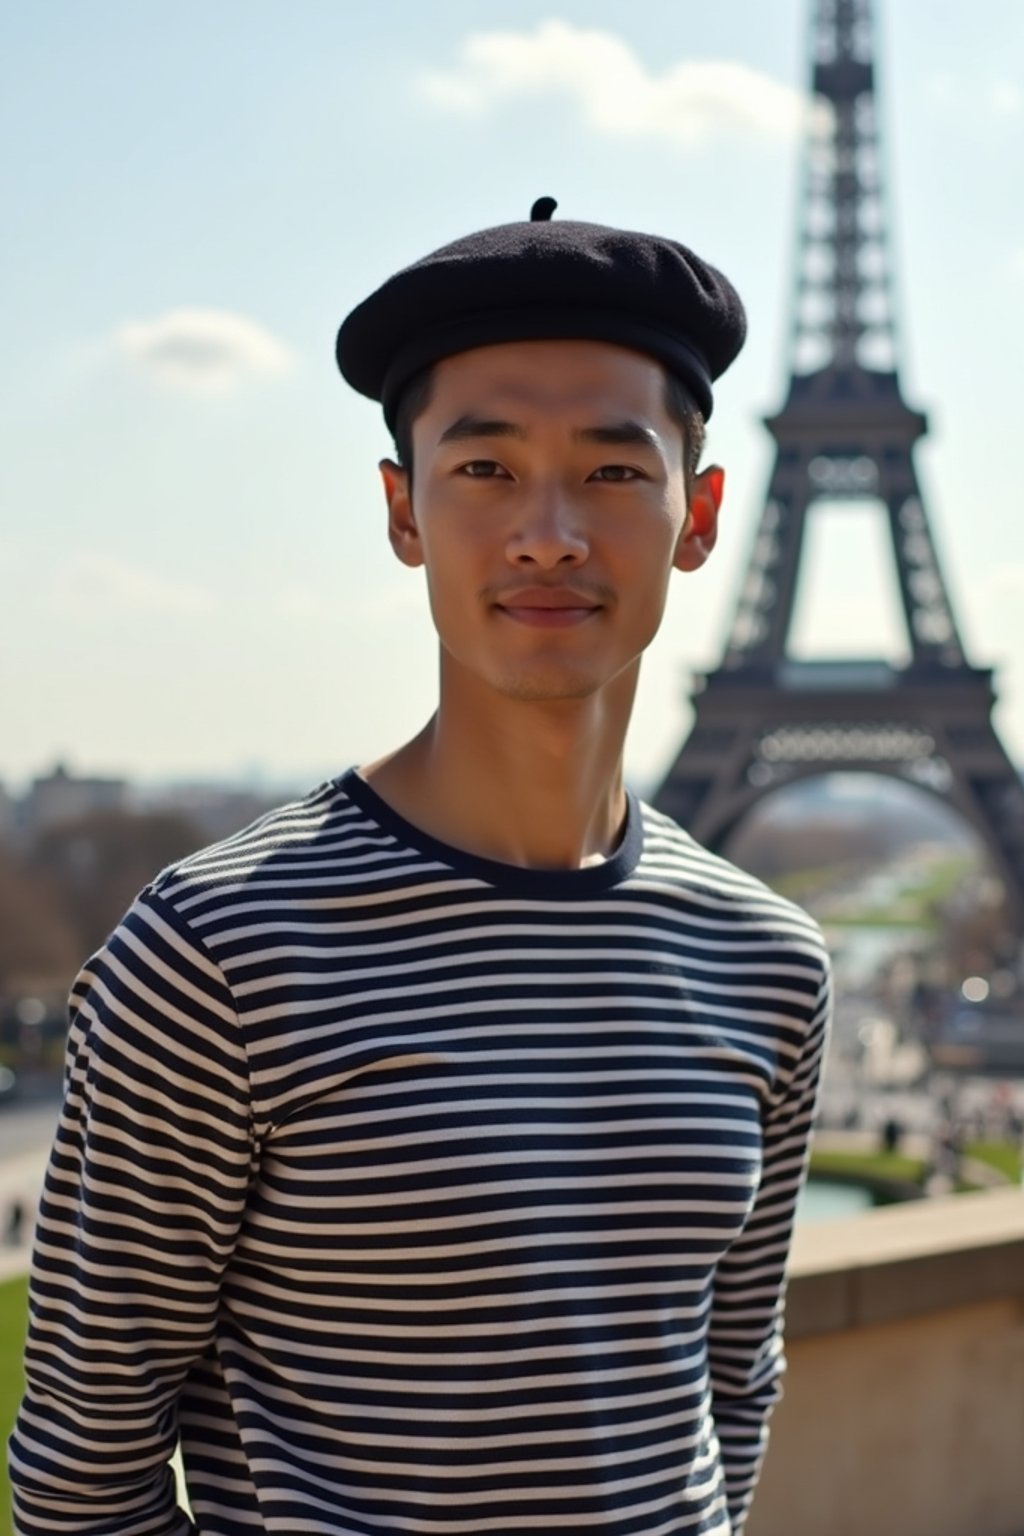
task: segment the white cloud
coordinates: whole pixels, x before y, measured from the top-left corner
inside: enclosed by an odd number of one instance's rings
[[[810,106],[807,96],[743,64],[730,61],[698,61],[673,63],[659,73],[649,70],[626,41],[612,33],[579,27],[553,18],[539,24],[533,32],[490,31],[471,34],[462,41],[457,66],[447,71],[431,71],[421,78],[421,90],[437,107],[477,115],[500,103],[527,96],[559,96],[573,103],[589,129],[606,136],[655,140],[674,147],[689,147],[722,129],[736,129],[760,136],[791,138],[803,128]]]
[[[292,356],[278,340],[253,319],[230,312],[197,308],[178,308],[151,320],[126,322],[115,332],[115,345],[122,355],[162,382],[191,390],[207,391],[228,389],[246,375],[282,373],[292,366]]]
[[[100,553],[85,553],[72,558],[55,572],[51,592],[52,605],[63,615],[79,618],[142,616],[190,617],[206,613],[215,607],[212,594],[199,586],[162,575],[113,556]]]

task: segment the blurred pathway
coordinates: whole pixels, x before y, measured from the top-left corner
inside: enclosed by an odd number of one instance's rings
[[[40,1192],[59,1106],[53,1097],[39,1101],[16,1102],[4,1106],[0,1114],[0,1282],[26,1272],[29,1266],[32,1236]],[[19,1241],[12,1241],[12,1214],[17,1208],[21,1211]]]
[[[841,1130],[820,1128],[815,1132],[814,1147],[821,1151],[845,1151],[867,1154],[878,1152],[880,1148],[880,1137],[878,1131]],[[964,1179],[983,1188],[1007,1188],[1008,1181],[1002,1173],[990,1165],[963,1154],[960,1160],[960,1169]],[[902,1136],[899,1145],[899,1154],[931,1163],[935,1156],[935,1144],[932,1136],[910,1131]],[[950,1179],[943,1182],[943,1175],[934,1175],[928,1186],[928,1194],[947,1194],[952,1187]]]
[[[0,1161],[0,1282],[28,1271],[32,1238],[39,1195],[48,1158],[48,1147]],[[12,1210],[21,1209],[20,1240],[12,1241],[9,1235]]]

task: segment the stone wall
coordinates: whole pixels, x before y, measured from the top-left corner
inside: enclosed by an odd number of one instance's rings
[[[793,1256],[787,1313],[788,1371],[785,1397],[773,1417],[771,1443],[746,1536],[1024,1536],[1024,1191],[1005,1191],[903,1205],[800,1229]]]

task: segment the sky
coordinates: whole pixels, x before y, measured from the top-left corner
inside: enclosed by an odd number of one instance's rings
[[[808,0],[503,1],[179,0],[39,0],[7,8],[0,30],[3,345],[0,349],[0,781],[16,790],[60,758],[77,770],[151,781],[252,776],[301,786],[392,749],[422,726],[435,704],[436,650],[420,574],[398,566],[388,547],[376,463],[390,448],[378,407],[350,392],[334,369],[333,342],[340,318],[393,270],[469,230],[524,217],[539,194],[557,197],[561,216],[655,231],[689,243],[733,278],[751,315],[748,347],[718,387],[706,456],[726,466],[726,501],[720,546],[702,573],[676,577],[662,629],[646,659],[626,758],[633,782],[655,784],[689,729],[688,678],[718,659],[771,469],[771,442],[760,420],[784,399],[807,55]],[[932,424],[916,464],[970,662],[998,668],[997,726],[1015,761],[1024,762],[1024,497],[1020,494],[1024,273],[1024,8],[1015,0],[876,0],[877,75],[899,312],[902,391]],[[904,644],[879,508],[826,508],[812,516],[792,644],[799,655],[901,655]]]

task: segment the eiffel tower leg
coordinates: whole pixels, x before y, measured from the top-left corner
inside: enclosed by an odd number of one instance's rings
[[[888,510],[898,581],[914,663],[956,667],[965,665],[965,656],[922,499],[911,453],[900,449],[883,457],[880,490]]]
[[[763,510],[725,652],[723,666],[771,665],[784,655],[795,599],[807,509],[810,499],[805,466],[797,453],[779,451],[773,468]]]
[[[728,706],[723,710],[716,690],[708,694],[697,694],[694,699],[695,719],[690,735],[656,796],[657,807],[671,816],[704,846],[719,851],[733,818],[738,795],[746,782],[751,762],[752,740],[749,727],[752,722],[739,720]]]
[[[933,724],[937,751],[948,766],[952,780],[947,797],[977,831],[1004,886],[1011,920],[1019,933],[1024,936],[1024,786],[987,717],[977,721],[957,720]]]

